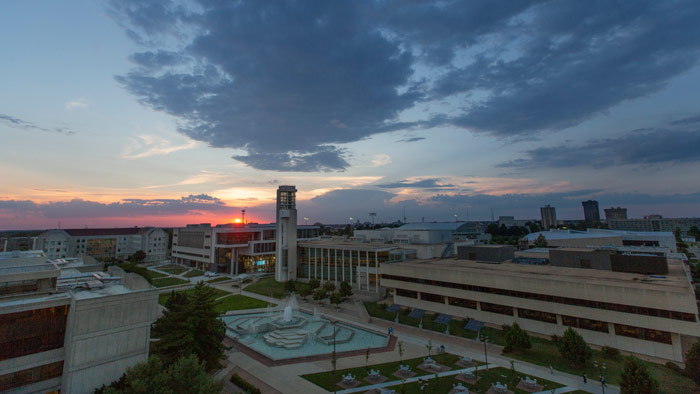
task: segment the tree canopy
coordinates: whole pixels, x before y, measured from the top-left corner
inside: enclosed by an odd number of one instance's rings
[[[532,347],[531,341],[529,335],[519,326],[517,322],[514,322],[511,326],[507,328],[505,335],[505,346],[503,350],[506,353],[517,351],[524,351]]]
[[[129,368],[119,381],[115,382],[109,386],[98,389],[95,393],[104,394],[203,394],[222,392],[222,383],[216,381],[206,372],[204,363],[199,361],[194,354],[177,359],[173,364],[167,366],[156,356],[150,357],[148,361],[137,364],[133,367]]]
[[[561,356],[566,359],[574,363],[581,365],[585,364],[592,356],[592,351],[581,335],[577,331],[570,327],[569,327],[558,341],[557,346]]]
[[[225,349],[222,342],[225,336],[225,324],[218,318],[219,313],[214,310],[216,295],[214,289],[201,282],[194,287],[193,292],[185,293],[173,293],[166,304],[166,309],[162,317],[157,320],[152,329],[152,337],[160,339],[153,344],[153,353],[159,357],[165,365],[169,365],[186,355],[193,354],[203,361],[206,369],[210,371],[219,367]]]
[[[620,377],[620,394],[654,394],[658,393],[658,383],[652,378],[647,369],[640,360],[634,357],[627,357],[625,361],[624,368]]]

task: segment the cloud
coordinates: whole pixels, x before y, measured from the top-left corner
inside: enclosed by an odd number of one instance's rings
[[[69,128],[65,127],[59,127],[47,128],[39,126],[31,122],[23,120],[22,119],[3,114],[0,114],[0,121],[8,126],[19,129],[26,130],[31,130],[47,132],[54,132],[62,134],[69,135],[75,134],[75,131]]]
[[[672,129],[662,128],[627,132],[619,137],[590,140],[578,145],[563,145],[537,148],[523,152],[525,157],[499,164],[497,167],[526,169],[544,167],[560,168],[575,167],[587,167],[602,168],[623,165],[652,165],[700,162],[700,127],[682,129]]]
[[[412,137],[410,138],[402,139],[396,142],[415,142],[423,140],[425,140],[425,137]]]
[[[191,140],[184,144],[180,145],[174,145],[169,140],[153,135],[140,135],[135,139],[131,139],[132,143],[124,149],[121,156],[122,158],[131,159],[137,159],[160,155],[164,155],[183,150],[193,149],[199,145],[198,141]]]
[[[67,110],[71,110],[77,108],[87,108],[88,104],[85,98],[80,98],[72,100],[71,100],[65,103],[65,107]]]
[[[78,218],[127,217],[154,216],[182,215],[196,213],[234,213],[236,208],[228,206],[222,201],[217,198],[203,194],[198,195],[191,195],[177,199],[125,199],[119,202],[103,203],[79,199],[73,199],[69,201],[58,201],[43,203],[38,203],[27,200],[0,200],[0,217],[9,214],[18,216],[29,215],[38,215],[48,219]]]
[[[432,188],[441,189],[452,188],[456,186],[452,184],[447,184],[441,183],[441,179],[437,178],[428,178],[414,181],[406,180],[401,180],[396,182],[376,185],[377,187],[384,188],[394,189],[395,188]]]
[[[700,54],[700,23],[700,2],[689,0],[654,2],[623,1],[565,2],[538,1],[440,2],[304,2],[282,1],[194,2],[112,0],[109,12],[143,50],[130,56],[136,67],[116,80],[144,104],[175,116],[182,122],[179,131],[210,146],[240,149],[248,153],[232,157],[256,169],[285,171],[336,171],[349,166],[341,145],[384,132],[449,125],[502,137],[524,136],[575,126],[621,103],[658,92],[673,78],[697,65]],[[407,122],[402,115],[419,104],[451,109]],[[418,136],[404,142],[419,141]]]
[[[375,154],[371,160],[372,166],[377,167],[386,165],[391,163],[392,161],[390,156],[386,154],[380,153],[382,154]]]

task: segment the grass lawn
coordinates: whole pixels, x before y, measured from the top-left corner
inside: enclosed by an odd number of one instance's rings
[[[391,375],[398,370],[399,364],[410,365],[412,371],[416,372],[417,376],[434,375],[417,368],[422,363],[423,357],[404,360],[402,364],[398,361],[380,364],[369,365],[369,368],[379,370],[381,375],[389,377],[389,380],[400,380]],[[301,377],[329,391],[333,391],[334,388],[332,371],[303,375]],[[340,381],[343,374],[351,373],[357,380],[361,382],[360,386],[366,386],[371,384],[363,380],[367,375],[365,367],[355,367],[336,371],[336,382]],[[455,368],[455,363],[461,358],[456,355],[448,353],[442,353],[444,354],[432,355],[432,358],[441,365],[447,365],[453,369],[462,367],[456,366]],[[370,364],[372,360],[372,354],[369,358]]]
[[[194,277],[201,276],[205,273],[204,272],[200,270],[193,269],[193,270],[188,272],[186,275],[186,277],[190,278]]]
[[[159,295],[159,304],[164,305],[171,296],[173,292],[169,292],[167,293],[163,293]],[[229,292],[215,288],[211,288],[213,289],[216,296],[216,298],[222,297],[227,295],[231,293]],[[179,293],[183,293],[187,294],[191,293],[194,289],[186,289],[188,290],[183,290],[176,292]]]
[[[231,278],[227,277],[220,277],[206,281],[209,283],[215,283],[224,281],[231,280]]]
[[[152,285],[159,288],[176,285],[189,283],[189,282],[178,278],[172,277],[162,277],[164,278],[155,279],[152,281]]]
[[[166,277],[169,275],[149,270],[148,272],[149,272],[151,279],[154,279]]]
[[[223,313],[227,311],[248,309],[265,308],[268,304],[264,301],[242,295],[231,295],[218,300],[215,309],[218,312]]]
[[[391,321],[395,321],[396,313],[386,311],[386,305],[379,304],[374,302],[365,302],[364,304],[370,316],[379,318]],[[477,332],[467,330],[464,328],[466,321],[462,319],[452,319],[449,325],[449,333],[453,335],[471,339],[476,339]],[[422,327],[425,329],[444,333],[446,329],[445,325],[434,321],[438,315],[429,313],[425,313],[422,319]],[[503,330],[487,327],[483,327],[480,334],[488,337],[490,342],[503,346],[505,342]],[[410,317],[407,315],[411,312],[407,309],[403,309],[399,311],[399,323],[418,327],[421,319]]]
[[[287,296],[287,292],[285,290],[285,282],[277,282],[274,278],[270,277],[271,278],[263,278],[252,284],[244,288],[247,291],[266,296],[271,296],[275,298],[283,298]],[[304,286],[308,286],[308,284],[296,282],[296,286],[297,290]]]

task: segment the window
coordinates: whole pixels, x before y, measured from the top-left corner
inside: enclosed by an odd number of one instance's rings
[[[46,351],[63,347],[68,311],[68,305],[56,307],[46,308],[0,315],[0,360],[8,359]]]
[[[449,305],[457,306],[459,307],[473,309],[477,309],[477,302],[472,300],[465,299],[454,297],[449,297],[448,299]]]
[[[445,297],[441,295],[434,294],[428,293],[421,293],[421,300],[438,303],[445,303]]]
[[[483,311],[513,316],[513,307],[503,305],[481,302],[481,310]]]
[[[417,299],[418,297],[418,295],[416,291],[413,291],[401,289],[396,288],[396,295],[399,296]]]
[[[619,324],[615,324],[614,327],[616,335],[624,336],[644,340],[652,341],[672,345],[671,333],[665,331],[649,329]]]
[[[34,383],[59,377],[62,375],[64,361],[60,361],[8,374],[0,375],[0,391],[10,390],[11,389],[28,385]]]
[[[568,326],[578,328],[594,331],[609,333],[608,324],[605,322],[596,320],[566,316],[562,315],[562,322],[564,326]]]
[[[518,308],[518,316],[522,318],[540,321],[556,324],[557,322],[556,314],[545,312],[526,309]]]

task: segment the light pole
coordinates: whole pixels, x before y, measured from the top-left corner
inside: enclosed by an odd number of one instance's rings
[[[594,366],[599,369],[600,375],[600,379],[602,391],[603,394],[605,394],[605,393],[604,372],[606,368],[606,363],[604,362],[600,363],[600,364],[596,361],[594,361]]]
[[[487,347],[488,337],[486,336],[481,336],[481,340],[482,340],[484,344],[485,362],[486,369],[488,370],[488,364],[487,351]]]
[[[308,225],[308,222],[309,218],[307,217],[302,218],[305,220],[305,225]]]

